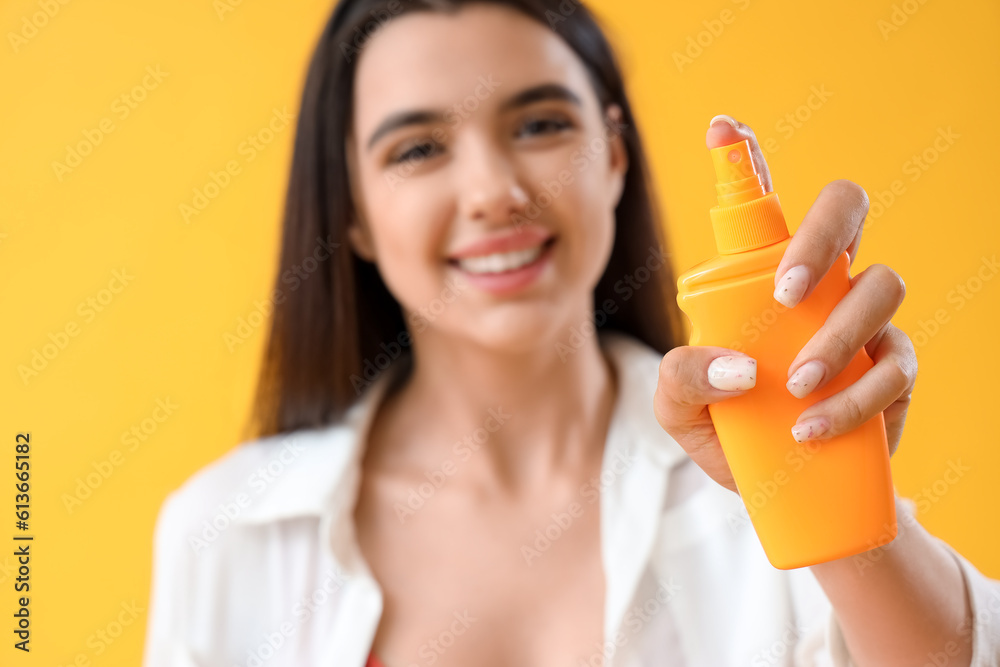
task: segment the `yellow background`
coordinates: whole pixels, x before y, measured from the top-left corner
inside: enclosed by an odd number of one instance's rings
[[[29,658],[11,648],[8,610],[13,609],[11,555],[0,556],[3,664],[68,664],[82,653],[96,665],[138,664],[145,633],[145,611],[98,656],[94,637],[131,601],[147,608],[153,522],[163,497],[196,470],[240,442],[264,339],[264,326],[231,352],[223,341],[270,291],[294,125],[285,127],[251,160],[240,144],[270,123],[275,108],[296,114],[307,57],[331,8],[329,1],[243,2],[221,16],[213,2],[150,3],[77,0],[64,5],[23,43],[10,42],[41,9],[37,1],[15,0],[0,4],[0,119],[0,309],[3,313],[2,468],[9,476],[16,432],[32,434],[33,648]],[[918,518],[990,576],[1000,577],[998,524],[1000,453],[996,431],[1000,279],[987,280],[960,308],[955,296],[1000,249],[995,203],[1000,67],[1000,5],[993,1],[805,3],[797,0],[688,2],[593,2],[618,47],[656,176],[677,271],[715,253],[707,212],[714,202],[712,171],[703,137],[710,117],[725,112],[747,123],[774,148],[766,156],[792,232],[824,184],[845,177],[865,186],[873,201],[896,181],[902,193],[869,220],[853,274],[876,261],[891,266],[906,280],[908,296],[893,321],[916,341],[921,370],[900,449],[892,463],[899,492],[932,500]],[[201,214],[186,223],[178,209],[233,159],[242,169]],[[58,176],[51,165],[107,118],[115,126],[72,172]],[[61,498],[118,449],[122,457],[91,495],[69,513]],[[17,369],[74,322],[80,329],[36,377],[23,381]],[[122,434],[152,418],[159,399],[178,406],[133,452],[121,442]],[[143,84],[147,66],[166,74],[126,116],[116,99]],[[926,151],[936,160],[914,180],[911,158]],[[939,128],[959,135],[943,152],[933,155]],[[955,484],[943,481],[952,461],[969,469]],[[5,508],[0,540],[10,545],[13,519]],[[122,290],[110,292],[116,270],[133,276]],[[92,318],[80,303],[112,297]],[[0,508],[13,505],[12,491],[4,481]],[[678,65],[675,55],[690,47],[691,61]],[[934,317],[947,321],[930,333]]]

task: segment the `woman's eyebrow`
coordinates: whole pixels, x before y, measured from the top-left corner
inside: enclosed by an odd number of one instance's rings
[[[553,99],[571,102],[577,106],[582,107],[582,102],[577,95],[564,85],[556,83],[547,83],[527,89],[505,101],[501,106],[501,111],[508,111],[518,107],[525,106],[540,101]]]
[[[540,101],[549,100],[561,100],[570,102],[582,108],[582,101],[577,95],[564,85],[556,83],[547,83],[525,89],[502,103],[500,107],[501,112],[505,112]],[[372,134],[367,144],[367,150],[371,150],[375,143],[383,136],[395,130],[406,126],[428,124],[439,122],[446,122],[446,112],[423,110],[396,112],[384,120]]]

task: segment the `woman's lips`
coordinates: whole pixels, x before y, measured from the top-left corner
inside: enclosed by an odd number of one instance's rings
[[[463,268],[456,259],[449,259],[448,263],[461,273],[463,279],[473,286],[484,291],[500,296],[513,294],[526,289],[535,283],[551,262],[551,258],[556,239],[552,237],[543,243],[541,253],[534,261],[515,269],[492,273],[474,273]]]
[[[503,234],[480,239],[468,244],[450,255],[448,259],[461,259],[522,250],[539,246],[551,240],[555,236],[543,228],[535,226],[524,226],[507,232]]]

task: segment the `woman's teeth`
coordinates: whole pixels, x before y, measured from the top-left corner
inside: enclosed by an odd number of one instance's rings
[[[476,274],[497,273],[518,269],[535,261],[542,254],[542,245],[536,247],[514,252],[498,253],[483,256],[463,258],[458,261],[460,267],[467,272]]]

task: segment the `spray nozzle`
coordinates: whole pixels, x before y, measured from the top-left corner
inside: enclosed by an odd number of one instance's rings
[[[761,176],[757,171],[752,159],[749,140],[743,140],[736,143],[711,149],[710,153],[714,164],[717,180],[716,188],[719,206],[730,206],[762,197],[766,194]]]

